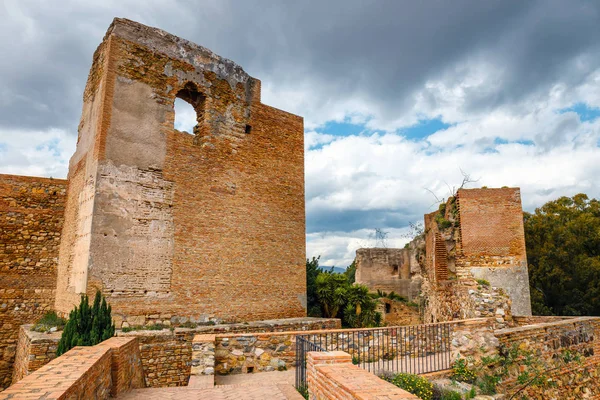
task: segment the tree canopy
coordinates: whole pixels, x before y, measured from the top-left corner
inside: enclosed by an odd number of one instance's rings
[[[571,198],[561,197],[542,206],[533,213],[524,213],[525,234],[533,311],[533,315],[600,315],[600,202],[595,199],[590,199],[584,194],[577,194]]]

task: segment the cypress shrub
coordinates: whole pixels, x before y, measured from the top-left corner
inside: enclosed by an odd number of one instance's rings
[[[89,303],[88,295],[82,295],[80,305],[71,311],[60,341],[57,348],[57,355],[59,356],[76,346],[92,346],[101,342],[113,336],[115,332],[115,327],[111,315],[111,306],[107,304],[106,299],[97,290],[92,307]]]

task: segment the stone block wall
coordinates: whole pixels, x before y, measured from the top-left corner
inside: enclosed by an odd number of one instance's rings
[[[24,377],[37,370],[51,361],[56,357],[56,352],[62,332],[46,333],[31,331],[32,325],[20,325],[19,332],[18,342],[12,377],[12,383],[16,383]]]
[[[539,398],[540,394],[545,398],[578,399],[585,398],[595,398],[600,396],[600,326],[600,318],[588,317],[582,317],[565,320],[541,323],[496,331],[495,335],[499,342],[499,353],[505,353],[515,346],[522,351],[532,351],[538,360],[542,362],[547,368],[547,376],[556,382],[556,387],[542,389],[531,387],[521,392],[526,398]],[[503,390],[510,394],[514,393],[523,386],[517,382],[519,375],[525,368],[526,360],[522,360],[522,365],[518,364],[511,369],[509,378],[503,382]],[[577,355],[583,357],[581,362],[574,361],[565,362],[565,358]]]
[[[56,278],[56,269],[66,194],[66,181],[57,179],[41,178],[7,175],[0,175],[0,389],[6,387],[10,384],[20,325],[34,322],[45,314],[53,309]]]
[[[308,352],[307,357],[307,381],[310,400],[341,400],[364,399],[380,399],[417,400],[418,397],[407,392],[363,369],[352,364],[352,357],[347,353],[339,351],[332,351],[328,352]]]
[[[191,375],[214,375],[215,371],[215,357],[216,335],[196,335],[193,340],[192,345]]]
[[[68,399],[82,399],[86,398],[103,399],[114,397],[131,389],[143,387],[141,376],[138,345],[135,338],[119,338],[115,337],[91,347],[76,347],[27,376],[0,394],[0,399],[22,398],[31,399],[61,398]]]
[[[80,293],[92,294],[99,288],[112,304],[113,315],[130,325],[144,325],[147,320],[196,321],[218,320],[233,322],[306,316],[303,118],[263,105],[260,100],[260,81],[251,77],[239,66],[200,46],[151,27],[116,18],[95,54],[85,92],[77,149],[70,162],[66,223],[60,250],[57,309],[65,314],[77,303]],[[184,99],[196,109],[198,123],[192,133],[174,130],[174,102],[176,98]]]

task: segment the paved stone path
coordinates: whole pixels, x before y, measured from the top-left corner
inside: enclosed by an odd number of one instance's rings
[[[240,374],[225,376],[215,376],[216,386],[209,387],[208,377],[197,377],[202,379],[194,380],[194,376],[190,382],[190,386],[170,388],[150,388],[134,390],[124,395],[119,396],[118,399],[131,400],[195,400],[199,399],[212,400],[231,400],[235,399],[250,400],[304,400],[294,387],[295,369],[282,372],[264,372],[253,374]]]
[[[183,387],[169,388],[151,388],[134,390],[124,395],[118,397],[118,399],[127,400],[207,400],[232,400],[236,399],[249,400],[303,400],[303,397],[297,392],[293,386],[285,384],[278,385],[260,385],[220,386],[209,389],[195,389]]]

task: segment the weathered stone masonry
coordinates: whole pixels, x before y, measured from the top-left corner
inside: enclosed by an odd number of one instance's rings
[[[12,368],[15,356],[20,325],[35,321],[53,308],[56,280],[56,269],[63,217],[67,181],[57,179],[4,175],[0,175],[0,388],[8,386],[11,382]]]
[[[260,103],[260,81],[247,75],[240,67],[206,49],[157,29],[116,18],[95,54],[86,89],[76,152],[70,161],[68,199],[60,251],[56,306],[58,311],[66,313],[78,302],[80,293],[92,294],[98,288],[108,297],[118,324],[140,325],[151,319],[172,322],[218,320],[233,321],[305,316],[305,249],[303,119]],[[198,124],[191,133],[174,130],[174,101],[177,96],[196,108]]]

